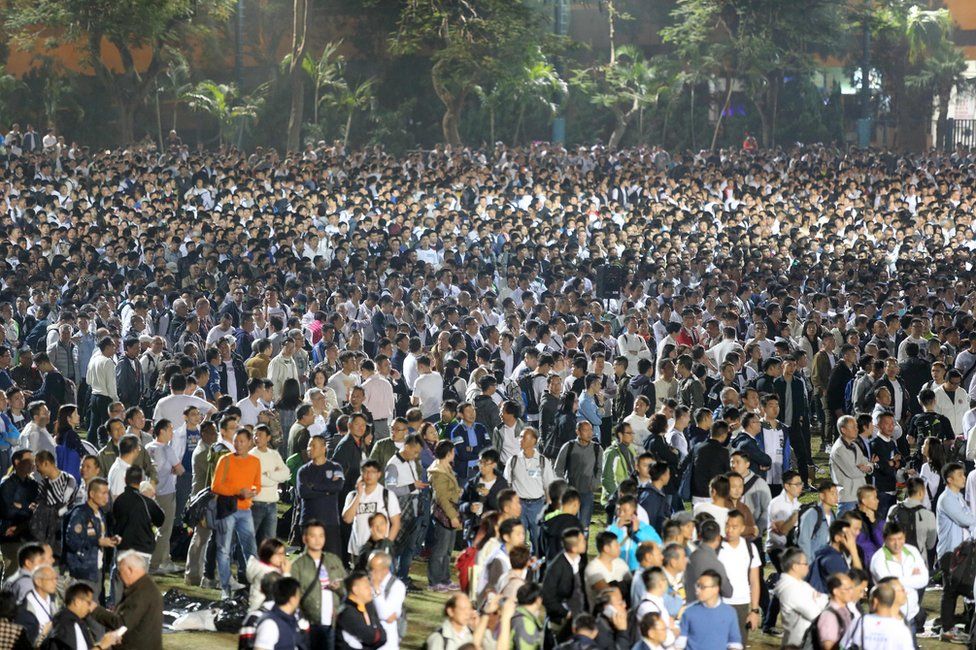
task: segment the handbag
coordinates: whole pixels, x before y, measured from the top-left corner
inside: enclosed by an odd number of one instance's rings
[[[435,521],[442,526],[449,529],[453,529],[451,521],[444,510],[436,500],[432,504],[432,515]]]

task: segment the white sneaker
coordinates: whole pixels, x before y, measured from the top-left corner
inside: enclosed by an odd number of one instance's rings
[[[178,573],[183,570],[178,566],[172,562],[168,561],[160,564],[157,569],[157,573],[164,574]]]
[[[233,592],[246,588],[246,585],[239,582],[235,579],[231,577],[230,584],[230,590]]]
[[[204,589],[219,589],[220,585],[216,579],[211,579],[203,578],[199,586]]]

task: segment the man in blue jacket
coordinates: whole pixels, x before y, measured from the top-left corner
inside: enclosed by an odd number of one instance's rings
[[[756,474],[765,480],[767,472],[772,464],[772,459],[763,449],[759,440],[762,427],[759,416],[754,413],[746,413],[742,419],[742,430],[733,441],[732,447],[749,455],[751,467]]]
[[[19,449],[12,455],[12,465],[13,471],[0,481],[0,550],[3,556],[5,574],[9,574],[16,570],[17,551],[20,545],[28,536],[28,525],[39,497],[40,485],[32,476],[34,468],[33,452],[26,449]]]
[[[491,443],[488,431],[483,425],[475,421],[477,413],[473,404],[466,402],[458,406],[458,414],[460,421],[453,427],[448,435],[455,447],[454,470],[460,484],[464,484],[476,468],[482,451],[491,447]]]
[[[102,569],[99,565],[100,548],[114,548],[117,544],[117,540],[107,535],[108,530],[103,510],[109,503],[109,489],[107,481],[99,476],[89,482],[87,486],[87,502],[70,510],[64,537],[64,558],[68,571],[72,578],[89,582],[93,586],[95,598],[98,599],[102,588]]]
[[[829,525],[829,544],[820,548],[811,559],[807,581],[818,591],[828,595],[827,578],[836,573],[846,574],[851,568],[861,568],[856,539],[849,522],[838,519]]]

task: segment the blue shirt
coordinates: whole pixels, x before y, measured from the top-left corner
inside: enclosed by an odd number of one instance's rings
[[[660,546],[663,545],[661,538],[654,528],[645,523],[641,522],[637,530],[625,530],[615,523],[606,529],[616,535],[621,547],[620,557],[626,562],[631,572],[636,572],[640,566],[636,556],[636,551],[640,543],[649,541],[654,542]]]
[[[683,646],[679,642],[678,647],[684,647],[688,650],[720,650],[728,648],[742,649],[742,644],[737,615],[731,606],[721,602],[713,609],[697,600],[685,610],[680,622],[680,640],[685,641]]]
[[[965,530],[976,525],[976,519],[966,503],[961,492],[954,492],[947,488],[938,499],[936,513],[938,533],[937,552],[939,557],[956,549],[964,540]]]

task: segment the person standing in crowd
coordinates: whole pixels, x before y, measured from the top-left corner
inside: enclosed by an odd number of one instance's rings
[[[211,488],[217,501],[215,524],[217,551],[217,567],[224,598],[232,598],[230,558],[232,544],[235,540],[240,547],[245,559],[256,555],[256,549],[253,516],[251,512],[252,501],[261,485],[261,464],[259,459],[249,454],[252,444],[252,433],[243,428],[235,434],[233,440],[234,452],[223,455],[218,461],[214,470]]]
[[[93,355],[88,365],[86,380],[87,384],[90,389],[88,423],[90,442],[95,442],[91,438],[93,432],[98,432],[107,419],[108,406],[112,403],[119,401],[116,379],[116,362],[114,358],[117,348],[115,341],[111,337],[105,336],[98,341],[98,353]],[[98,439],[97,444],[101,445],[105,443],[105,439]]]
[[[594,506],[594,493],[601,485],[601,474],[603,463],[603,451],[595,439],[596,431],[590,421],[579,421],[576,427],[576,439],[565,443],[560,450],[556,460],[555,469],[556,476],[563,479],[579,493],[581,503],[579,517],[583,527],[584,534],[588,534],[590,523],[592,519]]]
[[[806,555],[798,547],[791,547],[784,552],[780,559],[781,573],[774,589],[774,593],[782,609],[784,635],[783,640],[784,646],[799,646],[807,630],[828,604],[828,596],[815,590],[807,580],[809,565]]]
[[[693,602],[685,611],[680,624],[680,634],[676,646],[693,650],[709,648],[725,648],[734,649],[743,647],[735,611],[730,605],[723,603],[719,593],[723,589],[724,579],[719,573],[711,569],[707,569],[699,575],[694,583],[696,597]]]
[[[458,415],[461,419],[448,434],[448,438],[455,444],[454,469],[460,483],[465,483],[480,464],[480,454],[485,450],[491,448],[491,440],[485,427],[476,421],[476,410],[472,404],[465,402],[458,405]]]
[[[831,480],[839,487],[843,500],[838,502],[838,515],[856,508],[858,489],[866,484],[865,477],[873,473],[875,468],[855,441],[858,436],[858,428],[856,419],[848,414],[837,418],[836,424],[839,435],[829,450]]]
[[[147,564],[155,549],[155,537],[154,528],[161,528],[165,522],[165,512],[151,499],[152,490],[151,486],[144,488],[142,483],[145,477],[140,467],[128,467],[124,473],[125,488],[112,502],[112,528],[118,538],[116,548],[119,553],[130,550],[143,555]],[[119,586],[118,559],[113,570],[111,600],[116,602]],[[149,495],[141,493],[145,488]]]
[[[327,443],[323,436],[313,436],[308,443],[308,451],[309,461],[298,469],[296,477],[296,494],[300,500],[299,517],[299,526],[305,528],[310,521],[315,521],[325,529],[325,541],[328,551],[334,555],[342,557],[342,546],[339,502],[345,481],[343,469],[339,464],[327,459]]]
[[[298,581],[302,591],[300,610],[310,625],[309,641],[312,648],[333,648],[335,636],[335,620],[344,591],[343,582],[347,574],[339,556],[325,550],[327,538],[326,527],[320,522],[314,519],[306,522],[303,527],[302,540],[305,549],[292,563],[290,575]]]
[[[386,650],[395,650],[399,648],[402,640],[401,630],[406,630],[406,612],[404,607],[407,591],[405,586],[392,572],[392,557],[387,553],[378,551],[371,554],[367,560],[369,580],[372,591],[373,601],[379,621],[386,635],[386,643],[380,647]]]
[[[939,560],[939,566],[943,568],[943,591],[940,612],[943,641],[953,642],[958,638],[955,631],[956,613],[956,605],[959,595],[958,582],[952,579],[951,573],[944,568],[950,566],[953,551],[968,538],[969,530],[976,525],[976,517],[967,505],[962,494],[966,479],[964,466],[960,463],[950,462],[943,467],[942,475],[945,483],[945,489],[937,501],[936,514],[938,530],[937,556]]]
[[[254,498],[251,509],[254,519],[255,542],[258,547],[266,539],[275,537],[277,530],[279,491],[279,485],[291,479],[291,473],[277,450],[269,447],[272,439],[271,430],[265,425],[258,425],[253,432],[256,445],[248,452],[259,460],[261,471],[261,483],[259,492]]]
[[[449,440],[440,440],[434,450],[435,460],[428,469],[428,474],[432,491],[431,527],[433,528],[433,541],[428,567],[428,576],[429,588],[433,591],[444,592],[457,590],[460,586],[450,581],[450,553],[454,546],[457,533],[462,527],[458,508],[462,491],[453,468],[455,451],[455,444]]]
[[[34,456],[30,450],[21,449],[14,452],[12,459],[12,471],[0,481],[0,552],[3,558],[4,574],[8,575],[16,569],[19,545],[29,539],[29,524],[40,496],[40,485],[32,476],[34,469]]]
[[[555,480],[554,469],[551,462],[542,455],[538,448],[538,432],[535,428],[527,427],[522,429],[518,439],[519,451],[509,459],[504,468],[503,478],[515,491],[519,498],[522,508],[521,519],[533,549],[538,551],[541,542],[540,535],[541,518],[545,505],[546,488]]]
[[[289,577],[284,577],[274,582],[273,593],[273,606],[258,622],[254,632],[253,647],[257,650],[274,650],[278,648],[298,648],[303,634],[296,617],[302,596],[300,583],[296,579]]]
[[[909,649],[915,646],[910,630],[902,618],[901,609],[905,595],[904,587],[896,580],[879,583],[870,592],[870,612],[860,617],[849,626],[841,641],[841,647],[850,647],[855,643],[864,650]]]
[[[100,597],[103,585],[103,559],[107,549],[116,548],[120,539],[109,534],[105,513],[109,500],[108,483],[103,479],[97,476],[86,485],[87,503],[72,509],[65,529],[64,550],[64,561],[70,576],[77,580],[84,580],[92,586],[96,600]]]
[[[170,540],[176,515],[176,481],[186,471],[171,444],[173,436],[173,426],[168,420],[162,419],[153,423],[153,441],[146,446],[146,450],[153,462],[159,478],[156,488],[155,500],[165,514],[164,524],[158,530],[150,564],[150,573],[175,573],[178,569],[172,562],[170,556]]]

